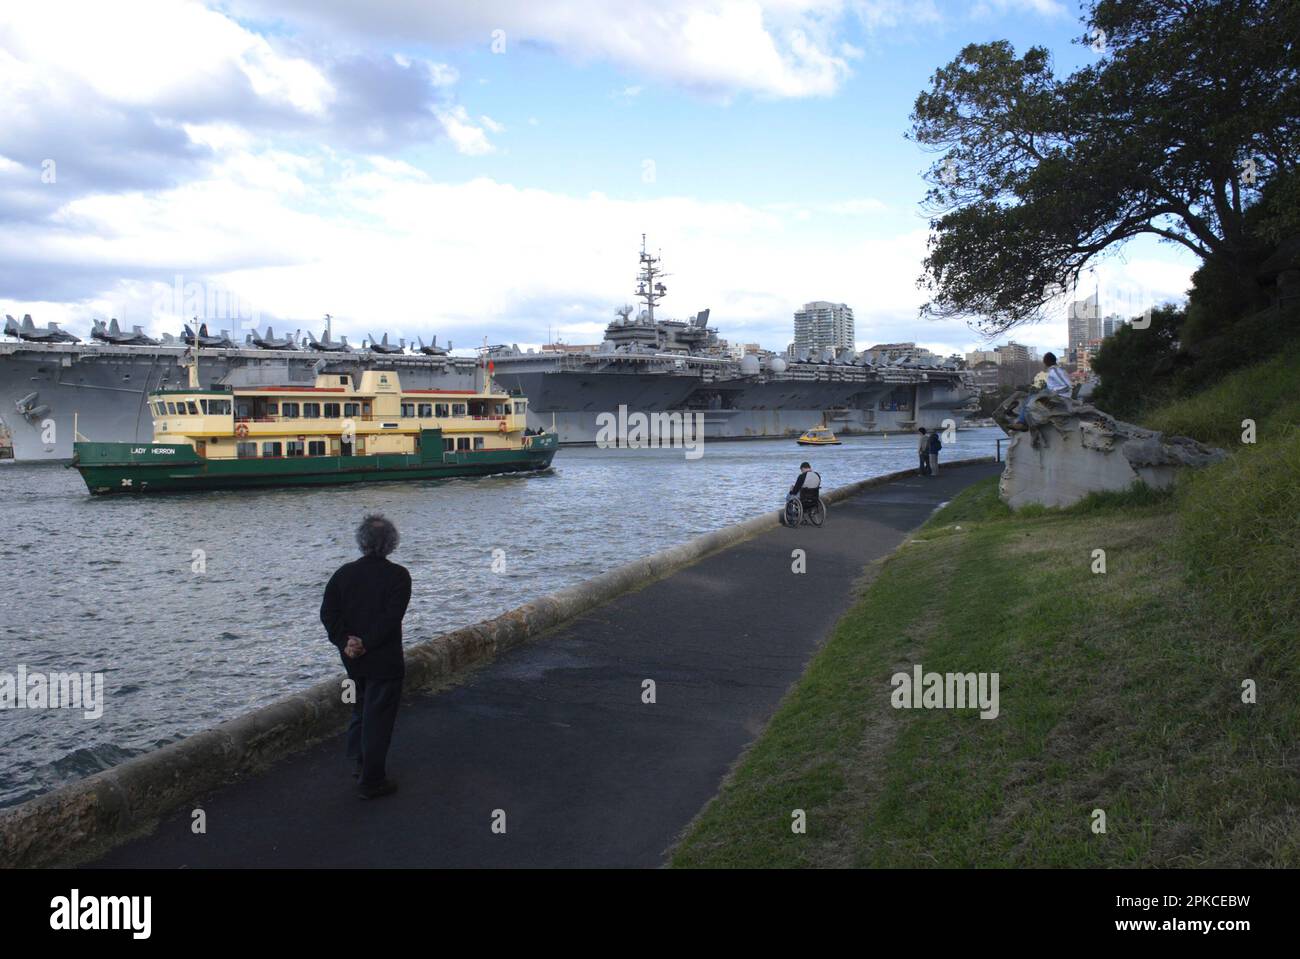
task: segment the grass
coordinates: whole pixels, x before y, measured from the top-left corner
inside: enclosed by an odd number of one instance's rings
[[[1242,449],[1243,421],[1252,420],[1256,423],[1257,443],[1269,443],[1300,422],[1300,392],[1297,388],[1297,376],[1300,371],[1300,345],[1294,345],[1266,362],[1245,369],[1218,382],[1215,386],[1164,406],[1146,418],[1145,426],[1174,434],[1187,436],[1233,451]]]
[[[947,505],[884,565],[715,797],[681,838],[669,861],[677,867],[972,866],[1300,866],[1300,721],[1297,575],[1300,559],[1300,421],[1274,362],[1233,375],[1206,394],[1159,412],[1152,422],[1225,444],[1232,438],[1215,418],[1236,418],[1249,396],[1262,426],[1260,444],[1235,448],[1230,460],[1187,477],[1174,492],[1133,491],[1092,497],[1066,510],[1009,511],[997,497],[996,479],[974,484]],[[1000,716],[984,721],[974,709],[894,709],[889,678],[918,662],[929,672],[998,672]],[[1095,808],[1107,815],[1104,835],[1090,829]],[[793,811],[806,814],[807,832],[792,832]],[[1092,571],[1096,549],[1105,550],[1106,573]],[[1255,684],[1256,702],[1242,702],[1245,681]],[[1300,371],[1293,356],[1290,383]]]

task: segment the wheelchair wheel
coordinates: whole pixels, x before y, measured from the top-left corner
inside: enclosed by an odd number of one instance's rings
[[[802,505],[797,497],[787,500],[783,515],[783,519],[786,525],[792,528],[797,527],[801,524],[803,517]]]
[[[824,503],[819,500],[815,505],[808,510],[807,517],[809,522],[816,527],[821,527],[824,522],[826,514],[826,509]]]

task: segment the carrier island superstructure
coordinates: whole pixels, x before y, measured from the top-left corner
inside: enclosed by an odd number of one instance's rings
[[[732,357],[726,353],[706,309],[687,320],[661,319],[655,311],[666,292],[658,260],[642,248],[636,294],[644,308],[623,307],[606,329],[604,342],[588,348],[524,351],[512,346],[485,347],[469,357],[452,355],[446,348],[389,344],[387,336],[357,348],[325,338],[248,334],[242,345],[197,323],[180,338],[155,342],[138,330],[128,335],[98,324],[89,343],[54,327],[8,324],[0,346],[0,418],[10,429],[17,461],[70,459],[74,434],[99,442],[149,442],[153,431],[146,395],[187,382],[191,343],[199,342],[199,380],[212,388],[309,385],[322,373],[352,376],[357,383],[366,370],[397,370],[405,387],[423,390],[477,388],[491,363],[498,385],[527,395],[529,426],[555,430],[562,445],[595,442],[598,415],[620,411],[702,413],[706,440],[791,437],[822,423],[842,436],[941,427],[948,418],[960,423],[975,397],[966,372],[947,365],[910,360],[873,363],[867,354],[823,352],[817,355]]]

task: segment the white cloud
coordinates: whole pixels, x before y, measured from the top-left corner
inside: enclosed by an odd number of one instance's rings
[[[88,0],[43,0],[39,3],[7,4],[0,13],[0,45],[8,55],[0,60],[0,90],[12,91],[13,86],[31,84],[35,73],[43,86],[55,86],[68,78],[113,102],[142,106],[161,105],[185,95],[221,89],[234,75],[242,75],[258,96],[313,116],[324,112],[335,94],[327,78],[309,61],[277,51],[266,39],[193,0],[132,0],[128,25],[119,6]]]
[[[526,0],[479,0],[471,4],[414,4],[398,0],[378,0],[362,5],[336,0],[239,0],[235,10],[249,9],[325,32],[340,25],[356,34],[421,41],[435,46],[472,43],[489,51],[494,31],[503,31],[506,57],[523,42],[541,43],[578,62],[597,60],[615,63],[635,75],[721,97],[745,91],[779,98],[834,94],[849,74],[847,60],[853,54],[842,49],[836,33],[851,5],[842,0],[576,0],[565,3],[539,3]]]
[[[458,152],[471,156],[483,155],[494,152],[495,148],[488,140],[483,126],[475,125],[462,104],[447,108],[435,108],[434,112],[441,123],[445,132]]]

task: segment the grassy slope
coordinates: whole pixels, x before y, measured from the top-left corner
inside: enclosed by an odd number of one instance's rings
[[[675,866],[1059,866],[1300,864],[1300,763],[1297,759],[1300,610],[1295,599],[1300,537],[1300,440],[1292,388],[1300,368],[1244,370],[1205,395],[1164,410],[1160,424],[1234,447],[1231,461],[1190,477],[1174,495],[1139,493],[1094,498],[1068,510],[1009,513],[997,498],[995,480],[977,484],[955,499],[890,560],[814,661],[715,799],[688,830],[671,858]],[[918,662],[927,670],[1000,672],[1001,716],[981,721],[974,710],[895,710],[889,704],[889,676]],[[1243,408],[1261,423],[1261,443],[1244,448],[1238,443]],[[807,811],[808,833],[796,836],[789,827],[794,808]],[[1092,834],[1089,815],[1097,807],[1107,812],[1107,834]],[[1259,685],[1256,705],[1241,703],[1241,681],[1250,678]],[[1092,549],[1106,549],[1107,573],[1091,572]]]

